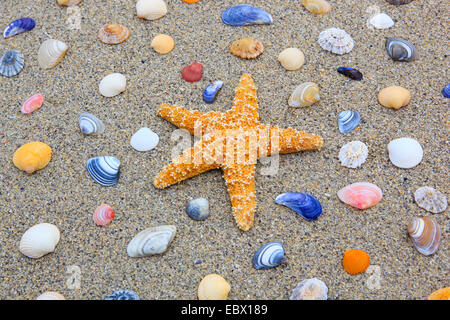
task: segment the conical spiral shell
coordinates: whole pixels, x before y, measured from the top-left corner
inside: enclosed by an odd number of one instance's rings
[[[97,225],[104,226],[110,224],[113,219],[115,215],[113,210],[110,206],[105,204],[101,204],[95,211],[93,215],[93,220]]]
[[[47,223],[40,223],[28,229],[23,235],[20,242],[19,247],[20,252],[26,256],[32,258],[39,258],[49,253],[54,251],[56,246],[60,239],[60,233],[58,229],[55,225]]]
[[[44,69],[49,69],[54,67],[62,60],[68,49],[68,46],[63,42],[58,40],[52,39],[48,39],[42,43],[39,49],[38,54],[38,61],[40,66]]]
[[[137,234],[129,243],[127,248],[127,252],[130,257],[142,257],[151,255],[160,254],[166,251],[168,246],[175,236],[176,232],[176,227],[172,225],[164,225],[160,226],[148,228]]]
[[[295,88],[288,101],[289,106],[294,107],[303,107],[310,106],[316,102],[320,100],[319,88],[316,83],[310,82],[305,82]]]
[[[51,291],[47,291],[37,297],[36,300],[66,300],[65,297],[61,294],[57,292]]]
[[[435,253],[438,249],[440,243],[441,235],[441,230],[439,225],[437,221],[434,217],[424,217],[420,218],[413,218],[408,225],[407,229],[411,239],[414,245],[419,252],[427,256]]]

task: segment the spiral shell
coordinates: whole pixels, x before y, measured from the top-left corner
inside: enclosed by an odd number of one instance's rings
[[[329,3],[327,1],[323,0],[302,0],[302,5],[310,12],[314,14],[325,14],[330,12],[331,11],[331,7]]]
[[[166,15],[167,13],[167,8],[166,3],[162,0],[138,0],[136,4],[137,17],[142,18],[149,20],[155,20],[160,18]]]
[[[230,286],[228,282],[221,276],[217,274],[209,274],[203,278],[199,284],[197,292],[199,300],[226,300],[228,296],[230,290]]]
[[[186,211],[189,216],[190,217],[195,220],[202,220],[206,219],[209,215],[209,203],[207,199],[203,198],[196,198],[198,199],[191,200],[188,204],[186,208]]]
[[[164,225],[160,226],[148,228],[142,231],[135,236],[129,243],[127,247],[127,252],[130,257],[141,257],[164,253],[175,236],[176,232],[176,227],[172,225]]]
[[[306,279],[300,282],[293,291],[291,297],[290,295],[290,300],[327,300],[328,289],[324,282],[316,278]]]
[[[16,150],[13,156],[13,162],[15,166],[19,169],[28,173],[32,173],[38,170],[45,168],[51,159],[52,151],[51,147],[44,143],[40,142],[31,142],[25,144]]]
[[[24,67],[24,59],[23,55],[20,51],[16,50],[8,50],[0,59],[0,74],[6,77],[12,77],[20,73],[21,71]]]
[[[113,210],[109,205],[105,204],[101,204],[95,211],[93,215],[93,220],[96,224],[100,226],[104,226],[110,224],[113,219],[115,215]]]
[[[431,187],[424,186],[420,188],[415,191],[414,196],[416,202],[418,206],[430,212],[435,213],[440,213],[445,211],[447,207],[447,199],[445,195],[439,191]]]
[[[62,5],[63,6],[73,6],[77,5],[83,1],[81,0],[57,0],[58,4]]]
[[[23,114],[28,114],[33,112],[37,110],[42,106],[44,99],[43,95],[41,94],[35,94],[26,100],[21,107],[20,110]]]
[[[351,141],[343,146],[340,150],[339,155],[339,159],[342,165],[349,168],[356,168],[362,165],[366,160],[368,156],[368,148],[363,142],[359,141]]]
[[[252,261],[256,269],[267,269],[275,267],[279,265],[284,261],[284,257],[285,251],[283,246],[281,242],[275,241],[270,242],[266,243],[259,248],[256,252],[254,256]]]
[[[319,88],[318,85],[313,82],[306,82],[296,87],[291,95],[288,100],[288,105],[292,107],[301,107],[310,106],[316,102],[320,100]]]
[[[105,128],[105,127],[102,121],[95,116],[89,113],[85,112],[79,116],[79,126],[82,133],[87,135],[94,134],[100,134],[104,132]]]
[[[440,243],[441,235],[441,230],[439,225],[437,221],[434,217],[423,217],[421,218],[413,218],[410,222],[407,227],[408,232],[413,243],[417,250],[421,253],[427,256],[435,253],[438,249]]]
[[[255,59],[264,52],[264,47],[262,43],[258,40],[251,38],[245,38],[243,39],[237,40],[232,43],[230,47],[230,52],[234,55],[244,59]]]
[[[39,49],[38,54],[38,62],[42,69],[49,69],[55,67],[63,58],[68,50],[68,46],[63,42],[58,40],[52,39],[48,39],[42,43]]]
[[[385,44],[386,50],[388,54],[393,60],[398,61],[402,61],[407,62],[411,61],[415,59],[417,55],[416,49],[414,45],[408,41],[400,38],[387,38]]]
[[[58,229],[55,225],[47,223],[41,223],[35,225],[27,230],[22,236],[20,241],[19,248],[20,252],[26,256],[32,258],[39,258],[51,252],[53,252],[60,239],[60,233]]]
[[[57,292],[52,291],[48,291],[43,293],[36,298],[36,300],[66,300],[64,296],[61,294]]]
[[[119,24],[106,24],[100,29],[98,33],[98,37],[100,41],[106,44],[119,44],[123,42],[129,38],[130,34],[129,30],[126,27]]]
[[[326,50],[336,54],[341,55],[350,52],[354,46],[354,42],[351,36],[345,31],[341,29],[333,27],[325,30],[320,33],[318,38],[318,42],[321,47]]]
[[[371,207],[375,205],[382,200],[382,192],[380,188],[374,184],[367,182],[358,182],[347,186],[338,191],[338,198],[343,202],[353,207],[360,209],[366,209]]]

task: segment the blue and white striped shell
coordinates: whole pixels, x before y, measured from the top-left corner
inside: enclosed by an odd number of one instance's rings
[[[35,26],[35,21],[31,18],[20,18],[10,23],[4,30],[3,34],[4,38],[12,37],[12,36],[32,30]]]
[[[107,296],[106,296],[105,300],[140,300],[140,299],[137,293],[133,291],[124,289],[125,290],[119,290],[115,291],[111,294]]]
[[[95,116],[89,113],[85,112],[79,116],[79,126],[82,133],[87,135],[94,134],[100,134],[104,132],[105,127],[102,121]]]
[[[0,74],[6,77],[12,77],[18,74],[23,69],[24,65],[24,59],[23,55],[20,51],[16,50],[9,50],[1,57],[0,62]]]
[[[318,218],[322,212],[322,207],[320,203],[317,198],[312,195],[305,193],[301,193],[293,192],[291,193],[284,193],[279,195],[275,200],[276,204],[277,203],[288,207],[296,212],[304,218],[308,220],[313,220]]]
[[[400,38],[387,38],[385,44],[386,50],[388,54],[393,60],[398,61],[403,61],[408,62],[414,60],[416,57],[417,53],[414,45],[408,41]]]
[[[443,88],[441,92],[445,98],[450,98],[450,84],[447,85]]]
[[[339,113],[338,118],[338,126],[341,133],[345,134],[350,132],[356,128],[359,124],[361,119],[360,114],[356,111],[347,110]]]
[[[267,269],[275,267],[279,265],[284,261],[284,257],[285,251],[283,246],[280,242],[276,241],[271,241],[261,246],[257,251],[254,256],[252,261],[256,269]]]
[[[218,80],[207,86],[203,93],[203,100],[208,103],[213,103],[219,91],[222,87],[224,83],[223,81]]]
[[[209,203],[207,199],[203,198],[198,198],[189,202],[186,208],[186,211],[189,216],[190,217],[195,220],[202,220],[206,219],[209,215]]]
[[[236,26],[256,25],[261,24],[272,24],[273,20],[271,15],[265,11],[248,4],[242,4],[233,6],[225,10],[222,15],[222,19],[224,23],[229,25]]]
[[[98,157],[92,158],[87,161],[87,171],[96,182],[103,186],[112,186],[118,183],[119,176],[119,172],[120,162],[117,158],[110,156],[102,156]]]

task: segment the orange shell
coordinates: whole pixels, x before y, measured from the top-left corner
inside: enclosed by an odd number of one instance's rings
[[[260,55],[264,52],[264,48],[263,44],[259,41],[255,39],[251,38],[246,38],[237,40],[232,43],[230,47],[230,52],[234,55],[240,57],[244,59],[254,59]]]
[[[127,40],[130,35],[129,31],[126,27],[119,24],[106,24],[100,29],[98,33],[98,37],[103,43],[110,44],[119,44]]]
[[[428,296],[428,300],[450,300],[450,287],[444,287],[446,288],[442,288],[435,291]]]
[[[183,2],[192,4],[193,3],[199,2],[201,0],[182,0]]]
[[[151,46],[157,53],[162,54],[166,54],[172,51],[174,47],[175,44],[173,39],[171,36],[164,34],[158,34],[158,35],[154,37],[151,43]]]
[[[27,172],[28,173],[32,173],[35,171],[42,169],[47,166],[51,159],[52,151],[51,147],[46,144],[42,142],[31,142],[24,145],[17,149],[13,156],[13,162],[15,166],[19,169]]]
[[[361,250],[348,250],[344,253],[344,257],[342,261],[345,270],[350,274],[354,274],[363,273],[368,267],[370,263],[370,259],[368,254],[365,252]]]

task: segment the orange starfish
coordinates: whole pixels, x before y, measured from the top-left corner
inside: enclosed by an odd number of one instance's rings
[[[290,128],[284,129],[259,123],[258,108],[256,88],[250,75],[244,73],[236,90],[232,108],[225,113],[215,112],[204,113],[166,104],[161,105],[157,114],[178,127],[187,130],[192,134],[201,138],[194,146],[186,150],[163,169],[154,180],[155,187],[164,188],[212,169],[222,168],[233,209],[234,217],[239,227],[246,232],[253,224],[254,220],[256,200],[255,191],[255,165],[258,158],[280,153],[290,153],[305,150],[312,150],[319,149],[323,144],[323,138]]]

